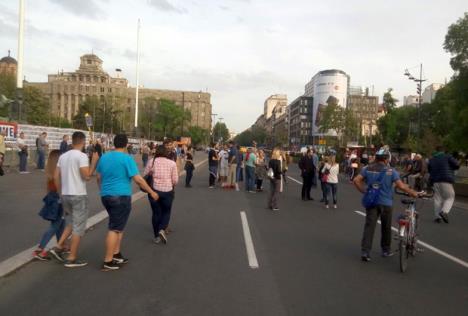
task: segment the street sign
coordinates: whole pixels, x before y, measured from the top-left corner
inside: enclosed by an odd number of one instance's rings
[[[93,121],[91,116],[87,113],[85,115],[86,124],[88,128],[91,128],[93,125]]]

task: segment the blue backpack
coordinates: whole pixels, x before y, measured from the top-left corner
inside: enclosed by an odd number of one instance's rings
[[[362,205],[367,209],[373,208],[377,206],[380,194],[381,186],[387,169],[385,168],[380,172],[378,177],[376,181],[371,184],[368,185],[367,190],[362,199]]]

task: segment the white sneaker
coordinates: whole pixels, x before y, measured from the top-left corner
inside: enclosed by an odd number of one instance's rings
[[[167,244],[167,237],[164,230],[160,230],[159,232],[159,236],[161,240],[164,244]]]
[[[236,182],[235,187],[236,192],[237,191],[240,191],[238,184]]]
[[[325,208],[328,209],[329,209],[329,205],[326,205]]]
[[[337,210],[337,205],[336,204],[333,206],[335,210],[336,208]]]

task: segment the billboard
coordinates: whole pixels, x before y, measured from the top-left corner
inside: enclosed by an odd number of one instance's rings
[[[313,117],[312,130],[314,136],[322,136],[326,135],[331,136],[336,136],[336,131],[320,132],[319,128],[323,119],[323,112],[328,105],[333,103],[346,108],[349,80],[349,76],[341,70],[327,70],[319,72],[312,80],[313,88]]]
[[[17,128],[17,124],[16,123],[6,122],[0,121],[0,131],[4,131],[6,132],[5,141],[16,141]]]

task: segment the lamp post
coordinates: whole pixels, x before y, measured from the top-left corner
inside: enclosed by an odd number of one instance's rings
[[[422,82],[424,82],[428,80],[426,79],[422,79],[423,66],[422,62],[419,67],[419,79],[411,74],[408,69],[405,69],[405,71],[404,75],[408,77],[408,79],[416,82],[417,83],[418,103],[418,131],[419,137],[420,139],[422,134],[421,127],[421,116],[422,96]]]

